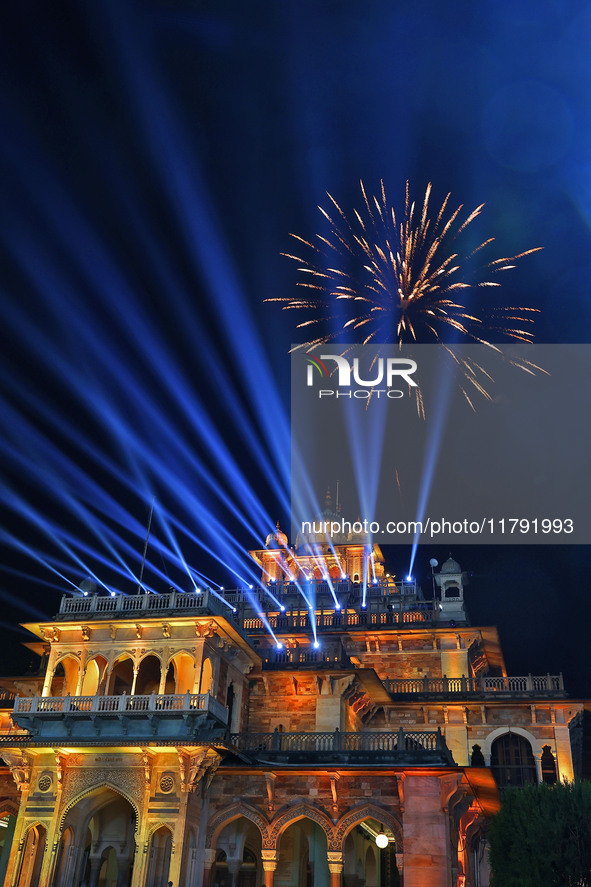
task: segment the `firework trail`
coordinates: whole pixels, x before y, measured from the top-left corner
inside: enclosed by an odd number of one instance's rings
[[[420,208],[411,199],[407,181],[403,217],[398,219],[394,208],[389,205],[382,180],[379,194],[370,196],[362,182],[363,213],[354,210],[349,218],[330,194],[331,213],[319,207],[330,228],[328,237],[318,234],[312,243],[297,235],[291,235],[303,249],[302,255],[283,253],[297,263],[302,278],[297,284],[306,290],[305,296],[274,298],[265,301],[282,303],[284,310],[299,310],[315,315],[298,323],[297,328],[312,331],[312,337],[295,347],[310,350],[340,338],[349,331],[361,336],[361,343],[442,343],[472,389],[488,398],[486,386],[491,374],[474,360],[458,358],[448,346],[468,342],[483,344],[500,352],[490,339],[499,336],[508,341],[532,342],[535,308],[523,306],[495,307],[479,314],[459,301],[460,292],[476,287],[489,288],[502,286],[495,276],[514,267],[518,260],[541,249],[530,249],[513,256],[494,259],[471,271],[473,260],[495,240],[490,237],[461,257],[460,249],[466,230],[482,211],[484,203],[465,216],[462,204],[454,210],[449,209],[450,193],[436,213],[430,211],[431,183],[427,188]],[[351,310],[343,317],[336,314],[337,302],[345,302]],[[530,372],[540,369],[527,361],[516,361],[517,365]],[[462,389],[469,403],[473,405],[467,390]],[[332,320],[333,330],[325,331]]]

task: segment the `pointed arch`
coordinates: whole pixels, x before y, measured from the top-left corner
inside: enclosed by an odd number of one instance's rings
[[[13,800],[9,799],[0,800],[0,819],[10,815],[17,817],[19,812],[19,804]]]
[[[108,665],[106,657],[100,653],[96,653],[89,657],[85,664],[81,690],[81,695],[85,696],[90,695],[94,695],[98,692],[100,687],[104,682]]]
[[[199,693],[204,694],[212,691],[213,673],[213,669],[211,659],[208,654],[203,660],[201,670],[201,675]]]
[[[131,692],[133,681],[135,661],[131,654],[125,652],[118,655],[112,662],[108,668],[107,672],[108,678],[106,682],[107,691],[105,695],[118,695],[122,692]]]
[[[134,831],[136,836],[139,834],[140,826],[140,809],[138,803],[134,800],[132,796],[110,781],[103,781],[86,788],[81,792],[75,796],[66,804],[60,818],[57,838],[60,840],[64,830],[65,820],[68,813],[83,799],[93,794],[99,794],[106,789],[110,789],[129,803],[135,814],[135,827]],[[93,815],[109,802],[107,799],[104,804],[100,804],[93,813]]]
[[[170,656],[166,666],[167,670],[172,666],[174,671],[175,694],[192,693],[195,685],[196,667],[196,662],[194,654],[185,649],[177,650]]]
[[[324,812],[305,803],[299,803],[285,810],[272,820],[269,827],[269,840],[272,842],[269,847],[276,847],[281,836],[286,829],[295,822],[301,819],[306,818],[316,823],[322,828],[325,833],[329,850],[331,850],[334,842],[334,826],[329,816]]]
[[[343,852],[345,838],[353,828],[364,820],[371,818],[375,819],[391,830],[396,840],[396,853],[403,853],[403,832],[402,823],[390,810],[379,807],[371,803],[367,803],[351,809],[340,818],[334,827],[335,846],[328,849]]]
[[[76,690],[81,666],[80,657],[73,653],[67,652],[60,656],[53,666],[53,675],[50,686],[49,693],[50,696],[58,696],[74,695]],[[61,665],[63,676],[56,674]],[[58,686],[61,691],[57,694]]]
[[[234,804],[227,808],[217,811],[209,820],[207,831],[207,847],[212,849],[216,846],[220,834],[225,827],[231,822],[241,817],[249,820],[257,826],[261,834],[263,847],[267,846],[269,822],[263,814],[255,808],[245,803],[240,802]]]
[[[162,828],[167,829],[173,837],[174,833],[173,827],[169,823],[162,820],[159,821],[150,825],[149,830],[147,836],[147,840],[150,841],[155,833]]]
[[[28,826],[22,838],[23,849],[20,861],[20,868],[16,884],[20,887],[38,887],[40,874],[47,841],[47,827],[39,819]]]

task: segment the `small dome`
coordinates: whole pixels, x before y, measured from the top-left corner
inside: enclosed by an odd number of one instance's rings
[[[265,547],[272,549],[287,547],[288,545],[288,537],[280,529],[277,521],[276,531],[268,535],[265,542]]]
[[[461,573],[462,571],[459,563],[452,558],[450,553],[449,559],[443,563],[440,572],[449,574],[454,573]]]

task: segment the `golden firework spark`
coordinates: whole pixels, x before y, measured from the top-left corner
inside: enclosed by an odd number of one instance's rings
[[[486,279],[462,280],[462,267],[495,240],[489,237],[461,259],[455,244],[484,208],[483,203],[462,219],[462,205],[449,212],[450,193],[434,216],[430,215],[431,183],[427,187],[421,208],[417,209],[407,181],[403,217],[399,222],[393,207],[389,206],[382,180],[379,194],[370,196],[361,181],[364,213],[354,210],[350,219],[331,195],[327,195],[335,211],[331,214],[319,207],[331,230],[330,236],[317,235],[313,243],[297,235],[291,235],[306,250],[303,255],[283,254],[297,262],[303,278],[297,284],[308,291],[305,296],[267,299],[282,304],[284,309],[306,310],[318,314],[297,324],[298,329],[320,327],[337,318],[331,316],[335,301],[348,301],[353,309],[352,316],[340,319],[341,329],[327,333],[323,332],[298,346],[310,348],[341,337],[343,331],[363,330],[363,342],[442,342],[450,339],[448,332],[455,331],[450,341],[458,342],[458,337],[489,345],[488,334],[498,333],[512,340],[530,342],[533,337],[532,323],[537,309],[521,306],[493,308],[488,317],[482,316],[458,301],[459,290],[476,287],[499,287],[501,283],[491,278],[513,267],[518,260],[541,248],[530,249],[513,256],[494,259],[484,264]]]
[[[435,214],[430,213],[431,183],[427,187],[420,209],[411,198],[409,183],[406,183],[403,218],[399,219],[387,200],[384,184],[381,180],[379,195],[369,195],[362,181],[363,212],[355,211],[348,217],[331,194],[327,194],[334,210],[319,209],[330,228],[329,237],[318,234],[312,242],[294,234],[290,235],[304,248],[303,255],[282,254],[297,262],[302,278],[297,285],[307,291],[300,297],[271,298],[265,301],[282,303],[283,309],[305,311],[315,315],[297,324],[298,329],[317,330],[319,334],[294,347],[309,349],[343,338],[343,333],[361,331],[361,343],[443,343],[466,380],[477,392],[488,397],[483,377],[491,379],[486,370],[473,360],[458,359],[448,346],[468,341],[486,345],[498,351],[490,338],[527,342],[532,342],[535,307],[516,306],[484,308],[480,311],[457,300],[461,290],[502,286],[495,276],[514,267],[519,259],[538,251],[541,247],[530,249],[513,256],[493,259],[477,269],[472,268],[473,260],[495,240],[489,237],[461,258],[458,245],[462,243],[466,230],[482,212],[484,203],[466,215],[462,205],[450,211],[450,193]],[[350,303],[351,312],[342,316],[335,312],[339,301]],[[517,365],[529,371],[540,369],[531,364],[517,361]],[[473,405],[467,390],[462,389],[469,403]],[[333,322],[330,333],[325,328]]]

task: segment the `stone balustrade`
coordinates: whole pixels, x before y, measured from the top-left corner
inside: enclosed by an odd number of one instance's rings
[[[230,744],[238,751],[256,760],[287,761],[294,763],[314,763],[331,762],[401,764],[454,764],[453,759],[440,729],[433,731],[405,730],[401,728],[397,731],[372,731],[342,732],[337,730],[330,732],[303,732],[243,733],[230,735]]]
[[[103,696],[99,695],[54,697],[16,697],[12,716],[14,723],[40,739],[75,737],[78,742],[98,737],[129,738],[137,737],[170,739],[192,737],[197,740],[201,732],[204,736],[214,731],[220,736],[228,722],[228,710],[209,694],[187,694],[166,694]]]
[[[563,674],[535,676],[530,674],[525,676],[484,676],[475,678],[466,676],[451,678],[445,676],[438,678],[384,679],[383,683],[389,694],[394,698],[402,696],[424,695],[445,696],[461,695],[512,696],[547,696],[565,697]]]
[[[92,695],[86,696],[44,697],[40,696],[15,698],[13,713],[16,717],[23,714],[38,715],[52,715],[98,713],[124,713],[131,716],[151,712],[160,714],[197,711],[209,712],[223,723],[227,724],[228,710],[209,694],[187,694],[167,694],[131,695],[123,694],[115,696]]]
[[[92,594],[72,596],[63,595],[57,619],[135,618],[186,613],[223,616],[237,628],[248,633],[265,633],[269,624],[274,632],[311,630],[313,621],[318,632],[358,629],[395,627],[401,625],[430,624],[438,621],[439,612],[432,602],[420,600],[410,590],[416,591],[416,585],[402,582],[399,587],[367,586],[365,602],[361,600],[360,585],[349,582],[341,582],[334,585],[333,592],[337,599],[342,601],[342,609],[337,606],[327,583],[316,583],[313,596],[317,603],[315,614],[306,609],[303,597],[295,585],[289,584],[269,586],[272,598],[261,588],[250,591],[240,589],[224,591],[223,597],[209,589],[192,592],[171,591],[165,594],[107,595]]]

